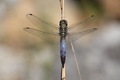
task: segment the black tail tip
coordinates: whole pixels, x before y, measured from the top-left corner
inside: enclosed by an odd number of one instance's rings
[[[62,68],[64,68],[64,64],[62,64]]]
[[[62,68],[64,68],[64,65],[62,65]]]
[[[66,58],[65,56],[61,56],[61,61],[63,69],[64,67],[64,66]]]

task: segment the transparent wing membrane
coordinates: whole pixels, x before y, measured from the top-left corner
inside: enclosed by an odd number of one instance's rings
[[[31,14],[28,14],[26,15],[27,19],[33,23],[35,25],[41,30],[45,32],[51,33],[56,32],[57,34],[59,30],[57,29],[59,29],[58,25],[54,24],[55,23],[48,22],[30,13]]]
[[[97,30],[97,28],[94,28],[86,30],[80,32],[71,34],[69,35],[71,42],[73,42],[84,36]]]
[[[88,28],[88,27],[92,27],[96,26],[92,23],[95,23],[95,19],[94,15],[91,15],[91,16],[87,18],[82,21],[68,26],[68,33],[71,34],[77,33],[82,31]]]
[[[44,26],[42,27],[38,27],[40,28],[39,30],[37,29],[32,28],[28,27],[24,28],[25,32],[26,30],[27,32],[39,37],[44,40],[53,39],[51,38],[56,39],[58,39],[59,35],[59,29],[56,24],[55,24],[48,22],[47,22],[32,14],[27,14],[27,18],[34,24],[38,26]],[[68,28],[68,33],[70,37],[70,39],[72,42],[75,41],[80,38],[88,34],[97,30],[97,28],[93,28],[85,30],[84,29],[88,28],[86,27],[90,27],[93,26],[91,27],[95,26],[95,25],[91,23],[95,22],[95,20],[94,15],[91,15],[91,16],[82,21],[78,23],[76,23],[72,25],[71,24]]]
[[[48,42],[52,40],[54,41],[52,42],[56,42],[56,39],[58,42],[59,38],[59,34],[57,33],[50,33],[38,30],[38,29],[31,28],[29,27],[24,27],[26,28],[22,28],[27,32],[40,38],[43,40],[47,41]]]
[[[25,27],[24,30],[28,32],[33,33],[40,36],[39,34],[44,34],[51,35],[58,36],[58,33],[49,33],[42,31],[40,31],[40,30],[28,27]]]

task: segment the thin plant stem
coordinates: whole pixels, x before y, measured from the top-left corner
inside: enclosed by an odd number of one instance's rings
[[[77,69],[79,77],[80,80],[83,80],[81,76],[81,74],[78,62],[76,55],[76,54],[72,41],[70,39],[69,33],[68,35],[69,39],[72,50],[74,57]]]
[[[66,78],[65,67],[66,67],[64,63],[64,67],[61,66],[61,80],[66,80]]]
[[[60,0],[60,4],[61,10],[61,19],[62,19],[66,18],[64,16],[64,0]]]

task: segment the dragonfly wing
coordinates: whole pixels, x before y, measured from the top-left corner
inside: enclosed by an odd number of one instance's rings
[[[59,40],[59,34],[57,33],[49,33],[42,31],[40,31],[40,30],[28,27],[26,27],[22,29],[29,33],[38,37],[45,41],[49,42],[52,41]]]
[[[87,18],[82,21],[68,26],[68,32],[71,33],[77,33],[81,32],[81,29],[82,31],[88,27],[92,27],[90,26],[94,27],[95,24],[92,24],[96,21],[94,15],[91,15],[91,16]]]
[[[59,28],[57,27],[59,26],[50,22],[48,22],[38,17],[33,14],[29,13],[31,14],[28,14],[26,15],[27,19],[35,25],[41,30],[46,32],[46,31],[50,33],[51,32],[56,32],[57,33]],[[41,26],[43,27],[40,27]]]
[[[93,28],[91,29],[85,30],[77,33],[69,34],[69,35],[71,42],[73,42],[82,37],[88,34],[97,30],[97,28]]]

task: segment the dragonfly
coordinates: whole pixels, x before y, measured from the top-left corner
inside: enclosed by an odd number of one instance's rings
[[[44,26],[48,28],[48,29],[42,30],[29,27],[25,27],[24,30],[27,31],[27,32],[32,34],[41,38],[41,36],[44,36],[42,35],[46,36],[46,35],[50,37],[51,36],[60,37],[60,55],[62,66],[63,68],[66,60],[66,37],[69,36],[71,41],[73,42],[86,35],[97,30],[97,28],[93,28],[81,31],[80,29],[79,31],[79,25],[85,24],[83,23],[85,22],[92,18],[93,17],[95,16],[92,15],[81,22],[71,25],[68,27],[68,23],[67,20],[63,19],[59,21],[59,25],[54,24],[50,22],[45,21],[42,19],[33,14],[30,13],[26,15],[29,20],[34,24],[37,24],[38,26],[38,22],[44,24]],[[51,31],[50,29],[51,27],[52,29]],[[46,31],[48,32],[45,32]]]
[[[47,41],[48,39],[49,41],[49,37],[52,37],[50,36],[57,38],[55,37],[59,37],[60,45],[60,56],[62,67],[63,69],[66,61],[66,46],[67,46],[66,42],[66,38],[69,37],[70,42],[73,42],[84,36],[97,30],[97,28],[93,28],[95,27],[88,29],[84,29],[89,26],[85,24],[87,24],[91,23],[94,17],[94,15],[92,15],[84,19],[84,20],[71,25],[69,25],[67,20],[65,19],[64,18],[64,1],[62,0],[60,0],[61,4],[60,3],[61,9],[61,20],[59,21],[59,25],[52,23],[48,21],[43,20],[45,19],[39,18],[39,17],[35,15],[30,13],[26,15],[27,19],[34,24],[38,26],[40,26],[40,23],[42,27],[39,29],[37,29],[29,27],[25,27],[24,29],[25,31],[41,38],[43,37],[43,36],[47,38],[48,37]],[[89,27],[91,27],[90,24]]]

